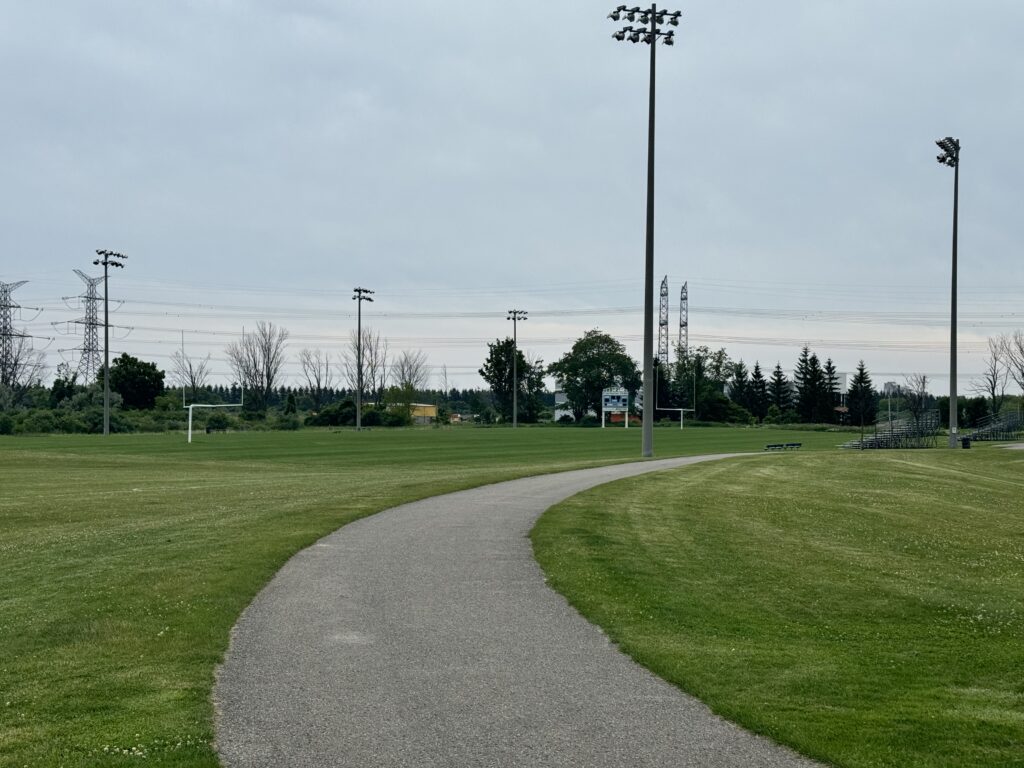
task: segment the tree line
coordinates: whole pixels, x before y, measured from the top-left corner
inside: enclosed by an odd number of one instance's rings
[[[338,426],[354,423],[354,400],[359,384],[371,424],[409,424],[414,403],[435,404],[439,421],[447,422],[452,414],[482,422],[512,421],[513,402],[518,401],[518,419],[527,424],[552,419],[555,394],[545,388],[545,377],[553,377],[566,398],[567,420],[583,424],[600,412],[603,389],[614,386],[626,387],[634,401],[642,381],[641,369],[618,340],[596,328],[586,332],[557,360],[548,364],[517,349],[511,337],[490,342],[479,372],[487,389],[460,389],[448,386],[445,366],[440,366],[440,387],[430,386],[431,368],[423,351],[392,352],[379,332],[367,327],[359,337],[352,331],[346,348],[335,359],[320,349],[302,348],[296,353],[302,377],[297,385],[282,382],[288,354],[288,329],[263,322],[224,349],[234,378],[232,385],[211,384],[211,357],[196,358],[179,351],[173,355],[170,378],[154,364],[121,354],[110,366],[116,430],[174,428],[183,402],[226,403],[245,400],[244,420],[288,429],[306,424]],[[769,372],[756,360],[751,368],[741,359],[733,361],[725,348],[696,347],[676,350],[673,361],[656,361],[655,402],[657,417],[679,420],[681,411],[697,421],[739,423],[807,423],[864,426],[875,423],[880,397],[862,360],[843,395],[835,363],[804,346],[788,378],[779,360]],[[33,354],[0,372],[0,431],[97,431],[101,422],[102,370],[94,382],[81,382],[67,365],[59,366],[52,387],[42,387],[42,359]],[[977,397],[960,399],[961,424],[969,427],[1012,402],[1006,390],[1012,381],[1024,390],[1024,332],[991,339],[983,373],[971,383]],[[897,388],[897,409],[938,408],[946,420],[949,408],[927,392],[927,378],[914,375]],[[219,421],[230,415],[201,415]]]

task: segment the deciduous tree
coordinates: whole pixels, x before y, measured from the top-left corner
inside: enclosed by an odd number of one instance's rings
[[[602,404],[602,391],[607,387],[622,386],[633,395],[641,385],[641,374],[635,361],[628,356],[623,345],[611,336],[596,329],[585,333],[562,358],[549,366],[547,371],[559,381],[575,418],[579,421],[589,411],[600,412]],[[652,402],[644,407],[655,407]]]
[[[990,414],[994,415],[999,413],[1006,396],[1006,390],[1010,376],[1010,368],[1008,361],[1006,338],[988,338],[988,347],[989,353],[983,365],[982,372],[972,382],[974,391],[988,398]]]
[[[389,378],[388,359],[389,349],[387,339],[382,337],[379,332],[369,327],[363,327],[361,340],[357,338],[357,331],[351,330],[348,347],[342,354],[342,369],[347,386],[354,393],[358,387],[358,354],[362,355],[362,375],[363,395],[368,394],[377,406],[381,405]]]
[[[143,410],[154,408],[156,397],[163,393],[165,373],[157,368],[155,363],[146,362],[127,354],[122,354],[111,363],[110,370],[110,389],[121,396],[123,405],[128,408]],[[101,381],[103,373],[101,369],[100,376]]]
[[[331,365],[330,356],[318,349],[303,348],[299,354],[300,366],[307,385],[307,389],[311,402],[314,411],[319,411],[323,405],[326,395],[334,388],[335,370]]]
[[[205,358],[194,358],[180,350],[174,352],[172,356],[172,364],[174,376],[176,383],[185,390],[191,390],[191,397],[194,401],[198,392],[206,387],[209,378],[211,357],[209,353]]]
[[[233,342],[227,347],[226,352],[231,367],[235,375],[249,397],[245,404],[254,410],[263,411],[268,407],[273,392],[278,383],[285,360],[286,341],[289,335],[288,330],[276,326],[272,323],[260,321],[253,332],[244,334],[240,341]]]
[[[519,411],[518,420],[528,423],[536,421],[539,416],[541,405],[540,394],[543,390],[544,365],[542,360],[529,361],[522,350],[516,348],[514,341],[511,337],[488,344],[488,357],[478,372],[490,388],[493,407],[505,421],[512,421],[513,399],[513,354],[515,353],[515,373],[518,380],[519,393],[518,400]]]

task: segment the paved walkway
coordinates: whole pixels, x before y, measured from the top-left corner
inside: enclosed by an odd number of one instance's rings
[[[438,497],[399,507],[350,524],[292,558],[246,611],[233,631],[232,643],[215,688],[218,748],[228,768],[311,766],[340,767],[584,766],[618,768],[640,766],[738,767],[815,765],[714,716],[705,706],[636,665],[546,585],[526,537],[537,516],[553,504],[584,489],[616,479],[720,457],[710,456],[645,462],[528,478]]]

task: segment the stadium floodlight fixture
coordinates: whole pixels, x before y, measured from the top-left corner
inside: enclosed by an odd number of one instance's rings
[[[958,163],[960,147],[959,140],[949,137],[935,141],[938,147],[943,150],[943,154],[937,156],[937,161],[942,164],[952,167],[956,167]]]
[[[935,141],[936,145],[944,152],[935,159],[941,164],[954,168],[954,185],[952,241],[950,352],[949,432],[949,448],[955,448],[958,437],[957,359],[957,299],[958,241],[958,201],[960,140],[952,137],[946,137]]]
[[[635,44],[642,41],[651,46],[650,57],[648,143],[646,236],[644,290],[643,391],[645,407],[643,413],[642,442],[642,457],[653,457],[653,419],[655,408],[653,346],[653,301],[654,203],[655,107],[655,57],[656,45],[660,37],[665,45],[674,46],[674,34],[672,30],[663,31],[658,26],[667,23],[674,27],[679,26],[680,11],[669,12],[653,4],[647,9],[618,7],[608,16],[618,22],[624,14],[627,21],[634,22],[639,17],[644,27],[625,26],[611,36],[618,41],[628,40]]]

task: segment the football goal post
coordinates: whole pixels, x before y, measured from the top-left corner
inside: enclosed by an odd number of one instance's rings
[[[192,441],[193,421],[193,409],[198,408],[238,408],[244,406],[244,388],[241,391],[241,402],[237,403],[217,404],[209,404],[195,403],[185,406],[188,411],[188,434],[187,441],[189,445]]]

